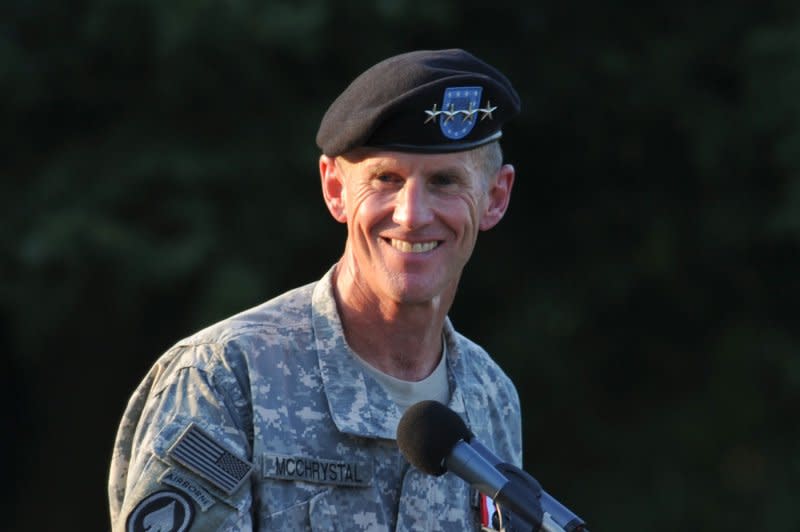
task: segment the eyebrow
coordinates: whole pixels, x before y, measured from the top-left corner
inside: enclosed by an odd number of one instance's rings
[[[447,167],[441,168],[433,172],[431,175],[442,175],[464,177],[468,172],[465,168],[458,166],[449,166]]]
[[[439,168],[438,168],[424,174],[425,177],[441,176],[442,175],[458,177],[464,177],[464,175],[468,173],[468,170],[461,166],[453,165]],[[368,172],[372,175],[379,175],[385,173],[398,173],[397,168],[402,168],[402,165],[398,165],[387,163],[383,161],[379,161],[369,165],[367,167]]]
[[[381,174],[387,172],[390,165],[382,161],[379,161],[368,165],[367,168],[368,173],[372,175],[376,175]]]

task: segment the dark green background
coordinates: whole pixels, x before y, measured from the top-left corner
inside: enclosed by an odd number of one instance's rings
[[[333,1],[5,0],[0,8],[0,173],[0,351],[4,435],[1,441],[4,520],[14,530],[102,530],[107,528],[106,478],[115,428],[129,395],[155,358],[175,341],[210,323],[320,276],[339,257],[345,230],[331,219],[320,196],[314,135],[323,111],[352,77],[385,56],[418,48],[464,47],[502,69],[522,96],[523,114],[506,129],[504,147],[518,174],[509,214],[497,228],[482,236],[451,314],[457,328],[488,348],[519,386],[525,425],[525,466],[550,492],[590,522],[592,531],[797,530],[800,480],[798,315],[800,255],[800,6],[797,2],[538,2],[431,0]]]

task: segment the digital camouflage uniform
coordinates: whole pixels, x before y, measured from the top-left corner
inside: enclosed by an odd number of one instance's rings
[[[379,383],[364,373],[347,344],[333,298],[331,270],[318,282],[301,287],[208,328],[175,345],[157,361],[130,400],[118,431],[110,473],[109,492],[112,530],[230,530],[451,531],[480,530],[476,493],[461,479],[449,473],[435,478],[407,465],[394,440],[401,413]],[[448,406],[462,416],[479,441],[487,443],[499,457],[521,468],[521,426],[518,397],[514,385],[483,349],[457,333],[447,319],[444,330],[451,398]]]

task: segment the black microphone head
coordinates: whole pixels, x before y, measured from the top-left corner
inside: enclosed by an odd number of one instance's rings
[[[417,403],[408,408],[399,421],[397,432],[397,443],[406,460],[422,472],[436,476],[442,475],[446,470],[443,464],[445,459],[456,444],[461,440],[468,442],[473,436],[462,419],[453,411],[441,403],[431,400],[426,400]]]

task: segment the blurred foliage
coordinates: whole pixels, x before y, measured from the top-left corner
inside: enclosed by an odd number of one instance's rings
[[[482,237],[451,315],[458,328],[488,348],[519,385],[525,420],[525,468],[597,530],[797,529],[795,502],[800,496],[800,434],[795,422],[800,396],[797,315],[800,230],[800,7],[789,1],[640,4],[629,2],[460,2],[456,0],[285,1],[8,0],[0,6],[0,139],[5,149],[0,156],[0,347],[6,352],[2,388],[13,438],[4,440],[4,478],[17,478],[5,498],[20,530],[46,530],[55,518],[61,530],[105,529],[105,484],[114,432],[128,396],[157,355],[182,336],[291,287],[316,279],[338,258],[345,233],[326,213],[319,191],[314,134],[325,108],[358,72],[388,55],[417,48],[464,47],[506,71],[523,97],[523,115],[507,128],[503,148],[519,174],[510,211],[502,224]]]

